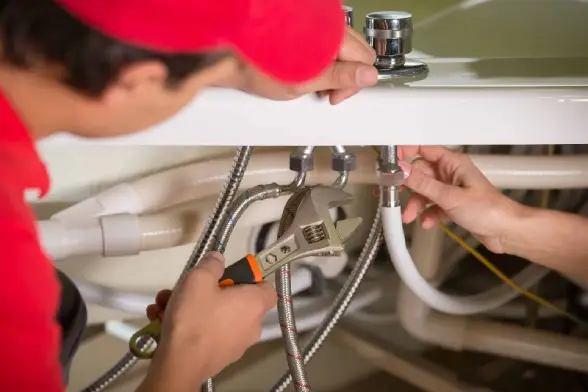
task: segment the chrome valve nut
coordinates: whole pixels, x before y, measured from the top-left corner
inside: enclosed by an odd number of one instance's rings
[[[291,154],[290,157],[289,166],[290,170],[298,172],[305,172],[310,171],[314,169],[314,157],[311,151],[307,151],[300,149]]]
[[[387,187],[401,187],[404,183],[404,173],[401,169],[397,167],[397,168],[390,172],[379,172],[378,181],[379,185]]]
[[[337,152],[332,154],[332,170],[339,172],[352,171],[356,169],[356,158],[355,154],[348,152]]]

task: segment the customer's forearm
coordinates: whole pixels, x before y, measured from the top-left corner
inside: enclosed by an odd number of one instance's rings
[[[578,215],[529,207],[521,207],[518,216],[507,224],[506,233],[502,240],[504,252],[518,256],[563,273],[573,275],[579,278],[588,279],[588,219]]]

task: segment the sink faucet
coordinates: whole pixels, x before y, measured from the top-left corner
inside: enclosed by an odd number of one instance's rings
[[[379,80],[386,81],[402,78],[417,79],[417,80],[424,79],[428,74],[428,66],[422,62],[410,59],[406,59],[405,56],[412,51],[412,39],[413,31],[412,16],[410,13],[398,11],[380,11],[370,13],[366,15],[366,24],[364,28],[364,33],[369,44],[376,52],[377,57],[374,65],[378,69],[379,75]]]

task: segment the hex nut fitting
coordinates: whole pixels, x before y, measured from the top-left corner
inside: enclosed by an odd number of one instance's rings
[[[340,153],[332,153],[332,170],[337,172],[352,171],[356,169],[356,158],[355,154],[348,152],[344,152]]]
[[[312,154],[291,154],[290,157],[289,166],[290,170],[298,172],[305,172],[310,171],[314,169],[314,158]]]
[[[404,183],[404,173],[400,168],[396,168],[390,172],[379,172],[378,181],[379,185],[389,187],[401,187]]]

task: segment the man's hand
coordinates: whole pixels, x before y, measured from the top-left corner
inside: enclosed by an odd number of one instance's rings
[[[439,221],[446,222],[452,221],[469,231],[474,235],[490,250],[496,253],[504,253],[503,240],[505,229],[522,206],[510,199],[497,190],[474,164],[466,154],[455,152],[439,146],[401,146],[399,150],[400,165],[405,173],[405,186],[414,192],[404,209],[403,218],[405,223],[413,222],[421,211],[421,223],[424,228],[430,228]],[[412,164],[406,162],[417,156]]]
[[[295,86],[281,84],[269,78],[251,67],[245,65],[242,69],[222,86],[238,89],[255,95],[274,100],[292,100],[309,93],[319,93],[320,96],[329,95],[330,103],[334,105],[339,103],[355,94],[362,88],[376,85],[378,75],[377,71],[373,66],[375,59],[375,53],[363,37],[352,28],[348,28],[343,43],[336,60],[323,74],[316,79],[307,83]]]
[[[163,318],[163,329],[158,348],[145,384],[146,390],[156,390],[155,385],[172,382],[179,390],[196,390],[202,381],[216,375],[227,366],[240,358],[249,347],[257,342],[262,332],[262,321],[265,315],[276,303],[276,293],[271,284],[247,285],[225,288],[220,288],[218,282],[224,271],[224,257],[219,253],[213,252],[205,257],[199,266],[190,271],[180,286],[172,292],[166,289],[157,295],[156,304],[148,306],[147,313],[149,319]],[[175,390],[168,383],[165,390]]]

